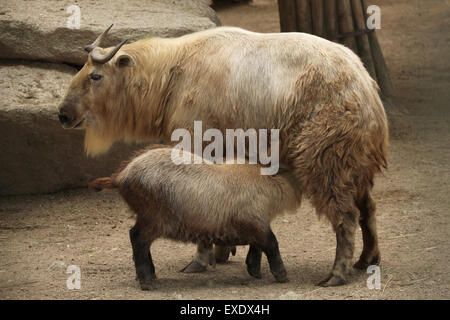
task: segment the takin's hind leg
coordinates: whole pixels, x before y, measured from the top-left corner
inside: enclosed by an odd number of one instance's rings
[[[197,250],[196,254],[191,262],[187,266],[180,270],[181,272],[188,273],[198,273],[205,272],[209,263],[215,267],[215,257],[213,251],[212,243],[204,242],[199,242],[197,245]]]
[[[134,227],[129,230],[130,238],[132,246],[133,255],[133,259],[135,264],[136,274],[142,290],[150,290],[153,280],[156,279],[155,268],[152,259],[150,251],[150,247],[151,241],[145,238],[144,234],[140,230],[137,222]]]
[[[332,270],[329,276],[319,283],[318,285],[327,287],[330,286],[337,286],[345,284],[347,281],[347,276],[349,272],[354,252],[354,240],[358,217],[359,213],[357,207],[353,205],[354,199],[350,196],[339,199],[335,197],[329,197],[328,203],[326,205],[328,212],[325,212],[333,225],[333,228],[336,234],[336,238],[337,242],[335,259]]]
[[[261,266],[262,250],[257,247],[253,245],[251,245],[250,244],[248,253],[246,259],[247,270],[250,276],[254,277],[255,278],[260,279],[262,278],[261,271]]]
[[[288,281],[287,273],[284,266],[280,253],[277,240],[273,233],[269,228],[269,231],[265,237],[264,241],[262,243],[255,245],[258,247],[264,252],[267,257],[271,272],[275,278],[277,282],[283,283]]]
[[[369,189],[367,187],[362,196],[357,199],[356,203],[360,211],[359,224],[361,228],[363,240],[363,249],[359,260],[355,263],[354,268],[361,269],[366,269],[368,266],[380,263],[380,254],[378,246],[378,242],[376,224],[375,203],[371,197]]]

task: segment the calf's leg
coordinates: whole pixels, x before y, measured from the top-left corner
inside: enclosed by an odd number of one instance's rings
[[[253,245],[250,245],[248,253],[246,258],[247,270],[250,276],[260,279],[262,278],[261,271],[261,266],[262,250],[257,247]]]
[[[150,247],[151,241],[147,240],[144,235],[140,229],[138,224],[136,223],[134,227],[129,230],[130,238],[132,246],[133,254],[133,259],[135,264],[136,274],[142,290],[150,290],[152,281],[156,278],[155,269],[152,259],[150,251]]]
[[[262,243],[257,246],[264,252],[267,257],[271,272],[274,276],[277,282],[283,283],[288,281],[287,274],[280,254],[277,239],[273,233],[270,229]],[[251,264],[252,266],[257,265],[255,264]]]

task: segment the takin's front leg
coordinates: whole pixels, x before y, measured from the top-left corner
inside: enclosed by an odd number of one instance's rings
[[[220,264],[225,263],[228,261],[230,253],[234,256],[236,255],[236,247],[234,246],[225,246],[215,245],[214,250],[215,261]]]
[[[223,246],[215,245],[213,253],[212,244],[204,242],[197,243],[197,250],[196,254],[191,262],[185,267],[179,271],[186,273],[197,273],[206,272],[208,264],[213,266],[215,269],[216,263],[223,263],[227,262],[229,257],[230,253],[234,256],[236,253],[236,246]]]
[[[186,273],[196,273],[205,272],[209,263],[215,267],[216,262],[213,251],[212,243],[204,242],[199,242],[197,245],[197,250],[196,254],[191,262],[185,267],[179,271]]]

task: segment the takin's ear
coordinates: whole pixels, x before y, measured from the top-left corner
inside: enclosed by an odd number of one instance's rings
[[[122,54],[118,56],[116,60],[116,66],[121,67],[129,67],[134,66],[134,62],[130,55],[124,54]]]

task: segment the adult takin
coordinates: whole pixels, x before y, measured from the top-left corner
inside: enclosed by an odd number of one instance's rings
[[[320,284],[324,286],[344,285],[351,266],[354,250],[354,235],[359,221],[363,237],[363,251],[354,267],[363,268],[380,261],[376,227],[375,205],[370,194],[375,174],[387,166],[388,129],[386,115],[378,93],[378,86],[365,69],[358,56],[344,46],[309,34],[299,33],[262,34],[231,27],[221,27],[174,38],[150,38],[105,49],[98,47],[106,32],[86,49],[90,52],[87,62],[70,83],[68,91],[59,108],[59,118],[64,128],[85,128],[85,147],[88,155],[96,155],[107,151],[114,141],[122,140],[130,142],[158,138],[171,144],[171,133],[180,127],[192,132],[195,120],[202,121],[203,129],[215,128],[224,133],[226,129],[279,129],[280,141],[280,166],[291,170],[305,196],[310,199],[318,214],[328,218],[336,234],[337,243],[335,261],[331,272]],[[200,247],[196,259],[206,266],[207,255],[201,255]]]
[[[267,257],[271,271],[278,283],[287,281],[287,275],[279,252],[277,240],[270,227],[270,221],[282,213],[295,211],[300,206],[301,194],[299,186],[290,171],[285,170],[276,175],[270,176],[260,174],[260,166],[248,164],[175,164],[172,159],[172,148],[164,145],[154,145],[131,160],[116,174],[109,178],[100,178],[88,184],[90,188],[97,191],[117,188],[123,198],[136,215],[136,225],[129,231],[137,277],[143,290],[148,290],[156,276],[150,249],[151,243],[159,237],[188,242],[216,243],[222,245],[240,245],[251,244],[246,260],[248,273],[253,277],[261,278],[261,256],[263,251]],[[183,157],[197,157],[193,153],[184,152]]]

